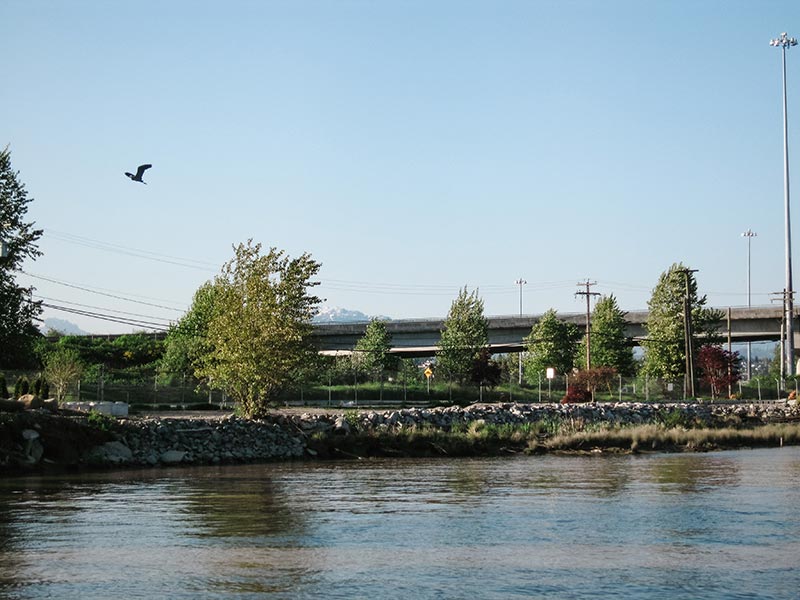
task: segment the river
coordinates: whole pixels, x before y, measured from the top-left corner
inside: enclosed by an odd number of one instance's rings
[[[800,447],[711,453],[581,457],[545,456],[478,459],[382,460],[323,463],[290,463],[95,473],[15,478],[0,481],[0,598],[372,598],[512,598],[771,599],[798,598],[800,587]]]

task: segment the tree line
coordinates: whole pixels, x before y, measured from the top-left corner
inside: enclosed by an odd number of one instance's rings
[[[348,357],[322,357],[311,342],[312,320],[322,302],[313,292],[321,265],[307,253],[293,259],[277,247],[265,248],[251,239],[234,247],[234,255],[217,276],[196,290],[189,311],[171,326],[163,343],[143,336],[126,336],[106,345],[68,336],[46,343],[35,324],[42,311],[41,301],[33,300],[33,289],[17,285],[15,277],[25,260],[34,260],[41,255],[37,245],[43,231],[25,220],[30,198],[11,165],[9,150],[0,151],[0,219],[4,254],[0,259],[0,368],[42,368],[57,394],[63,394],[67,384],[80,376],[97,376],[97,370],[105,368],[131,378],[157,372],[163,377],[187,376],[228,394],[249,417],[262,414],[281,391],[301,380],[358,376],[379,380],[401,374],[419,378],[422,366],[440,380],[491,386],[513,371],[513,357],[492,355],[488,343],[488,324],[478,290],[461,289],[452,303],[441,332],[440,348],[433,360],[423,365],[400,359],[390,352],[392,344],[384,322],[373,319]],[[659,379],[680,379],[691,369],[718,394],[738,381],[740,359],[718,345],[722,313],[706,307],[706,296],[699,295],[694,271],[677,262],[661,274],[648,303],[649,317],[642,361],[635,361],[631,339],[627,339],[625,314],[612,294],[598,299],[591,315],[591,365],[583,364],[587,339],[576,325],[560,320],[554,308],[546,311],[524,339],[523,372],[525,383],[535,384],[550,371],[571,376],[576,385],[574,392],[579,398],[618,376],[631,376],[638,372]],[[691,334],[687,336],[687,320],[691,321]]]

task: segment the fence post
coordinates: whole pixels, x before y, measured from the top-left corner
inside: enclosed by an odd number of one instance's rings
[[[621,404],[622,400],[622,377],[623,376],[619,375],[619,401]]]

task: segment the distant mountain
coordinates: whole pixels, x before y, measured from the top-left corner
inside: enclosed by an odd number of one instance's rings
[[[65,335],[88,335],[88,332],[83,331],[75,324],[66,320],[55,318],[45,318],[41,329],[44,334],[52,330]]]
[[[379,318],[389,320],[389,318],[384,316],[372,317],[362,312],[336,307],[331,307],[323,306],[318,314],[314,317],[313,322],[318,324],[329,323],[352,323],[367,322],[374,318]]]

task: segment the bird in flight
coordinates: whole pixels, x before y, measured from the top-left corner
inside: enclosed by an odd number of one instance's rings
[[[145,184],[142,178],[143,175],[146,170],[153,166],[150,164],[144,164],[137,167],[136,175],[129,172],[125,172],[125,175],[133,181],[139,182]]]

